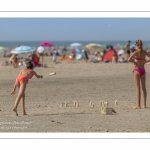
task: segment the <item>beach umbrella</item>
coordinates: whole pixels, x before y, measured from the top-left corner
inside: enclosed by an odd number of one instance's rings
[[[14,54],[28,53],[35,51],[35,48],[28,46],[20,46],[18,47],[17,47],[10,52]]]
[[[44,46],[52,46],[54,45],[50,42],[46,41],[43,42],[39,45]]]
[[[94,43],[89,43],[91,44],[87,44],[85,47],[89,50],[96,51],[96,52],[100,52],[104,51],[104,49],[106,48],[102,47],[102,45]]]
[[[83,45],[80,43],[73,43],[69,45],[72,47],[78,47]]]
[[[4,50],[4,47],[0,46],[0,50]]]
[[[118,55],[124,54],[126,52],[122,49],[118,50]]]

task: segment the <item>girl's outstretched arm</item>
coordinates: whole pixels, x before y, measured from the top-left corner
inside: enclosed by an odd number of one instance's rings
[[[35,71],[33,71],[34,75],[38,78],[43,78],[43,76],[42,75],[38,75]]]

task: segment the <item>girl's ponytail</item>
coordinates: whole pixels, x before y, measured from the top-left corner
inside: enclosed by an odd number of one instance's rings
[[[140,50],[140,55],[142,53],[143,49],[143,44],[141,40],[136,40],[136,45]]]

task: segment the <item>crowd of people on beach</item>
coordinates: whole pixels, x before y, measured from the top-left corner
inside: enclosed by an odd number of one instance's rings
[[[47,49],[44,47],[40,45],[37,49],[28,55],[29,56],[25,58],[21,58],[20,59],[19,54],[12,54],[4,55],[4,57],[9,57],[9,61],[4,63],[7,65],[11,64],[13,68],[16,68],[24,65],[26,61],[27,61],[31,60],[33,63],[35,67],[46,67],[46,63],[44,61],[44,57],[47,56],[51,56],[54,63],[55,64],[57,64],[59,58],[59,61],[68,60],[68,61],[77,60],[84,60],[87,64],[88,62],[99,63],[125,63],[129,62],[127,61],[131,53],[132,54],[135,50],[135,46],[130,47],[131,45],[131,41],[129,40],[125,46],[121,49],[115,47],[111,45],[109,45],[106,47],[105,47],[103,51],[94,51],[85,47],[82,47],[78,48],[78,47],[70,49],[65,46],[64,47],[64,48],[60,50],[59,48],[55,47],[48,47]]]

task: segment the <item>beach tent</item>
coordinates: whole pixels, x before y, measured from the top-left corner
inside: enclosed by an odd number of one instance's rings
[[[103,60],[104,62],[108,62],[112,60],[112,57],[114,54],[115,53],[114,50],[110,49],[112,50],[108,50],[104,55]]]

